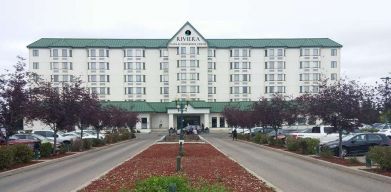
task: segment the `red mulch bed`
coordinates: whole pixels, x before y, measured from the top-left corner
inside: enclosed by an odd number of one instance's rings
[[[374,173],[379,174],[386,176],[391,177],[391,170],[384,170],[377,168],[373,169],[364,169],[362,170],[370,172]]]
[[[40,159],[42,160],[49,160],[56,159],[71,155],[75,154],[75,152],[68,152],[64,154],[57,154],[51,155],[50,157],[46,157]]]
[[[0,172],[3,172],[11,170],[16,169],[23,167],[28,166],[39,163],[43,162],[44,161],[40,161],[34,160],[28,163],[20,163],[12,165],[10,168],[2,170],[0,170]]]
[[[184,144],[185,154],[182,160],[183,173],[195,187],[200,179],[213,183],[220,183],[233,191],[244,192],[259,191],[274,191],[248,172],[238,164],[234,162],[215,149],[214,147],[208,144]],[[176,175],[175,169],[176,157],[178,153],[178,145],[172,144],[157,144],[152,146],[138,155],[112,170],[106,175],[95,181],[85,188],[84,191],[117,191],[123,188],[131,189],[135,186],[135,182],[152,176],[161,176]]]
[[[319,159],[333,163],[346,166],[365,166],[365,164],[363,163],[357,162],[359,163],[353,163],[348,159],[343,159],[336,157],[331,157],[327,158],[321,157],[313,157]]]

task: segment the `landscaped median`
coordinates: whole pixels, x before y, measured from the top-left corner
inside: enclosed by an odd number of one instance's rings
[[[108,134],[104,140],[96,139],[89,139],[77,140],[73,142],[68,146],[62,145],[53,155],[52,151],[53,149],[52,144],[48,143],[43,143],[40,147],[39,153],[36,153],[32,148],[27,145],[23,144],[12,145],[6,146],[7,145],[0,146],[0,173],[3,174],[6,172],[14,171],[16,169],[22,168],[26,168],[32,165],[37,166],[36,164],[44,162],[50,160],[59,159],[68,156],[73,155],[80,152],[87,151],[93,148],[105,146],[109,144],[113,144],[121,141],[125,141],[130,139],[135,138],[134,134],[128,132],[124,133],[114,133]]]
[[[178,154],[179,147],[178,143],[170,144],[156,144],[115,168],[99,179],[94,181],[81,191],[136,191],[140,192],[161,191],[155,189],[160,189],[167,192],[171,185],[186,187],[186,191],[214,191],[218,192],[231,191],[239,192],[258,191],[274,191],[262,181],[253,176],[242,167],[221,153],[209,144],[201,143],[186,143],[184,146],[184,155],[182,158],[182,168],[180,172],[176,172],[176,158]]]
[[[258,144],[264,148],[280,152],[309,161],[332,167],[341,168],[347,168],[344,170],[351,172],[360,173],[367,176],[384,181],[391,182],[391,178],[386,178],[383,176],[391,176],[391,147],[387,146],[377,146],[370,149],[368,156],[372,163],[372,168],[365,167],[365,164],[353,156],[344,158],[335,157],[333,152],[326,150],[321,150],[318,148],[320,140],[308,138],[297,138],[288,137],[284,140],[276,140],[272,137],[268,137],[264,134],[258,134],[251,138],[247,135],[240,135],[237,139],[244,141]],[[377,176],[371,173],[382,174]]]

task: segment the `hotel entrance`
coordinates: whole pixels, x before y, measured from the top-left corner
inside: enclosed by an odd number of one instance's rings
[[[183,118],[184,121],[183,126],[186,127],[188,125],[201,125],[200,120],[200,116],[188,116],[184,115]],[[177,128],[180,128],[181,124],[180,123],[181,118],[179,114],[177,117]]]

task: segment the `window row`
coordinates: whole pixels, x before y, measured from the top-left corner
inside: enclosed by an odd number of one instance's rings
[[[70,49],[51,49],[50,52],[50,57],[72,57],[72,50]],[[39,53],[37,50],[34,54],[34,49],[33,51],[33,55],[34,57],[36,53],[37,57],[39,54]]]
[[[110,95],[110,87],[88,87],[90,88],[86,88],[89,90],[90,94],[103,95]]]
[[[320,49],[318,48],[304,48],[300,49],[300,56],[320,56]]]
[[[265,52],[265,57],[272,57],[276,56],[280,57],[285,56],[285,50],[282,48],[278,48],[274,49],[266,49]]]
[[[251,69],[251,62],[230,62],[230,69]]]
[[[52,75],[50,76],[51,78],[51,82],[72,82],[74,80],[74,76],[72,75]]]
[[[283,61],[268,61],[270,62],[265,62],[265,69],[286,69],[286,63]]]
[[[169,87],[160,87],[160,94],[169,94]]]
[[[124,65],[124,70],[145,70],[145,63],[143,62],[125,62]]]
[[[199,60],[177,60],[177,67],[179,68],[183,68],[187,67],[194,68],[199,67]]]
[[[216,75],[210,74],[208,74],[208,82],[216,82]]]
[[[321,66],[320,62],[318,61],[301,61],[300,64],[300,69],[307,68],[320,68]]]
[[[124,57],[145,57],[145,50],[143,49],[125,49],[124,52]]]
[[[124,82],[146,82],[146,76],[144,75],[124,75]]]
[[[250,82],[251,80],[251,75],[249,74],[231,74],[230,77],[230,82],[237,82],[241,81],[246,82]]]
[[[249,86],[232,86],[234,87],[230,87],[230,94],[251,94],[251,87]]]
[[[302,81],[320,81],[321,79],[321,74],[319,73],[302,73],[304,74],[299,74],[299,80]]]
[[[88,65],[88,70],[95,70],[99,69],[100,70],[109,70],[110,68],[110,64],[107,62],[89,62]]]
[[[216,87],[208,87],[208,94],[216,94]]]
[[[110,76],[108,75],[88,75],[88,82],[110,82]]]
[[[199,73],[177,73],[177,80],[199,80]]]
[[[236,49],[231,49],[230,52],[230,57],[251,57],[251,50],[249,49],[242,49],[234,48]]]
[[[286,87],[284,86],[265,86],[265,93],[286,93]]]
[[[169,68],[169,63],[167,62],[161,62],[160,65],[160,70],[164,70]]]
[[[216,62],[208,62],[208,69],[216,69]]]
[[[90,57],[109,57],[109,49],[88,49],[87,52],[87,56]]]
[[[265,81],[286,81],[286,74],[265,74]]]
[[[199,55],[199,48],[197,47],[177,47],[177,55],[184,55],[188,54],[193,55],[197,55],[195,54]]]
[[[56,69],[64,69],[73,70],[73,66],[72,62],[51,62],[50,65],[50,70],[54,69],[58,70]],[[33,62],[33,67],[35,69],[34,67],[39,67],[39,64],[38,63],[34,64]]]
[[[125,92],[125,95],[134,94],[141,94],[145,95],[146,93],[146,88],[144,87],[126,87],[124,88]]]
[[[300,93],[318,93],[319,91],[319,86],[315,85],[309,85],[305,86],[301,86],[299,87]]]
[[[200,93],[199,88],[199,86],[197,85],[191,85],[189,86],[183,85],[181,86],[177,86],[177,93]]]

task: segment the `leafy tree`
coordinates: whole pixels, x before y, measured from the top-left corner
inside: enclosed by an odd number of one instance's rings
[[[334,84],[328,85],[325,83],[320,86],[320,92],[317,94],[304,96],[300,99],[302,104],[306,103],[307,113],[318,119],[322,119],[323,123],[330,124],[334,126],[339,131],[339,147],[340,157],[342,157],[342,134],[343,130],[351,131],[354,127],[358,126],[361,122],[366,121],[367,116],[366,112],[368,108],[362,106],[372,106],[371,102],[373,99],[370,90],[354,81],[341,80]]]
[[[381,115],[380,119],[385,123],[389,123],[391,120],[391,82],[389,77],[385,78],[383,78],[384,80],[384,84],[378,84],[376,88],[377,92],[378,98],[377,97],[379,103],[378,103],[380,111],[381,111]]]
[[[19,129],[23,128],[23,121],[26,115],[25,111],[28,107],[29,95],[29,91],[27,87],[29,82],[30,74],[25,71],[25,59],[21,57],[17,57],[18,61],[16,65],[14,65],[15,71],[7,74],[0,77],[0,125],[4,127],[6,131],[6,141],[7,145],[9,136],[15,133]]]
[[[252,109],[242,110],[236,107],[230,106],[226,106],[228,107],[225,107],[222,113],[225,118],[226,118],[227,122],[230,126],[245,128],[248,128],[251,134],[251,128],[257,123],[255,118],[254,117],[254,113]]]
[[[34,89],[34,93],[31,97],[31,101],[29,110],[28,121],[39,120],[50,127],[54,132],[55,136],[59,130],[67,130],[74,129],[74,126],[78,123],[79,119],[80,102],[81,98],[80,94],[80,81],[68,83],[63,83],[62,87],[53,87],[51,83],[41,82],[40,86]],[[56,136],[54,139],[54,146],[56,146],[57,142]]]

